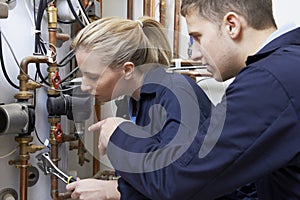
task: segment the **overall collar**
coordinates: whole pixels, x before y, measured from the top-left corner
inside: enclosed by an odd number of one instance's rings
[[[246,63],[248,65],[255,62],[260,60],[260,59],[264,58],[269,55],[276,51],[278,49],[285,46],[292,45],[300,45],[300,27],[296,28],[288,26],[287,27],[283,27],[279,29],[272,34],[270,36],[266,41],[262,47],[255,55],[249,56],[248,57]]]

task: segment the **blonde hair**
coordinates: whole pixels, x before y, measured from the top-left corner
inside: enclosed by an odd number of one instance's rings
[[[116,17],[107,17],[95,21],[88,25],[79,32],[73,41],[72,45],[75,50],[80,50],[82,49],[88,52],[95,52],[101,56],[101,63],[109,66],[113,68],[116,68],[129,61],[134,63],[137,66],[155,63],[168,66],[172,55],[169,43],[163,29],[159,23],[152,18],[144,17],[140,18],[139,21],[135,21]]]

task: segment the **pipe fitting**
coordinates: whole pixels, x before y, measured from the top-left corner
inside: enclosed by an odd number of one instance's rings
[[[11,103],[13,104],[0,105],[0,122],[1,120],[0,129],[0,135],[5,134],[30,134],[34,129],[35,119],[34,108],[30,105],[25,104],[27,103]]]
[[[57,8],[53,5],[55,4],[51,4],[51,6],[50,4],[47,10],[48,20],[48,28],[51,28],[56,29],[57,25]]]

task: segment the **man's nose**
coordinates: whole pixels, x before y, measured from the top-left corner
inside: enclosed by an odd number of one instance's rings
[[[199,44],[196,42],[194,42],[192,46],[192,54],[191,59],[195,61],[201,61],[202,57],[202,55],[200,51],[200,44]]]

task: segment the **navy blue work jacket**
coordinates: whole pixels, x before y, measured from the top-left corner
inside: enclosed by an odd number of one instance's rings
[[[300,200],[300,194],[300,57],[300,27],[275,39],[265,46],[257,54],[248,57],[246,65],[227,89],[221,103],[212,110],[211,116],[199,129],[191,144],[178,159],[176,154],[181,145],[185,145],[183,137],[181,142],[177,141],[167,154],[171,157],[175,156],[176,160],[164,167],[157,166],[162,161],[158,155],[154,156],[151,152],[158,148],[163,148],[165,144],[152,138],[125,137],[123,132],[133,131],[141,131],[141,127],[135,127],[128,123],[122,123],[112,136],[108,148],[108,155],[114,166],[119,166],[118,162],[126,163],[126,168],[119,168],[118,170],[124,180],[125,180],[147,197],[157,200],[163,199],[178,200],[190,199],[195,200],[210,200],[226,194],[243,185],[255,181],[259,199],[264,200]],[[127,152],[144,152],[144,156],[135,155]],[[147,171],[149,165],[155,166],[157,170]],[[117,154],[115,144],[120,148]],[[146,173],[141,173],[143,168]],[[121,151],[126,150],[127,154]],[[194,118],[191,114],[190,119]]]
[[[186,140],[185,143],[192,142],[198,128],[210,115],[212,107],[213,106],[207,96],[199,86],[189,77],[175,73],[168,73],[161,67],[155,66],[153,69],[146,73],[140,93],[140,97],[137,102],[130,98],[129,105],[128,106],[131,114],[135,115],[135,122],[137,126],[141,127],[142,131],[137,131],[137,132],[129,130],[125,135],[117,137],[132,137],[145,138],[146,142],[148,137],[155,140],[160,143],[163,143],[165,147],[174,145],[172,144],[177,141],[182,142],[180,135],[184,140],[190,135],[190,141]],[[122,200],[137,199],[148,199],[120,177],[118,185]],[[168,161],[164,157],[169,157],[168,148],[166,150],[156,151],[163,160],[161,164]],[[119,160],[119,164],[123,167],[127,166],[123,160]],[[152,166],[150,164],[148,170],[153,171]],[[134,144],[130,145],[129,143],[126,144],[133,147],[132,153],[134,150]],[[180,129],[180,132],[174,140],[174,138],[178,132]],[[121,143],[124,143],[123,139],[119,138]],[[118,106],[119,111],[123,106]],[[184,148],[181,152],[181,154],[185,152]],[[149,150],[145,147],[144,152]],[[194,117],[191,121],[190,117]]]

